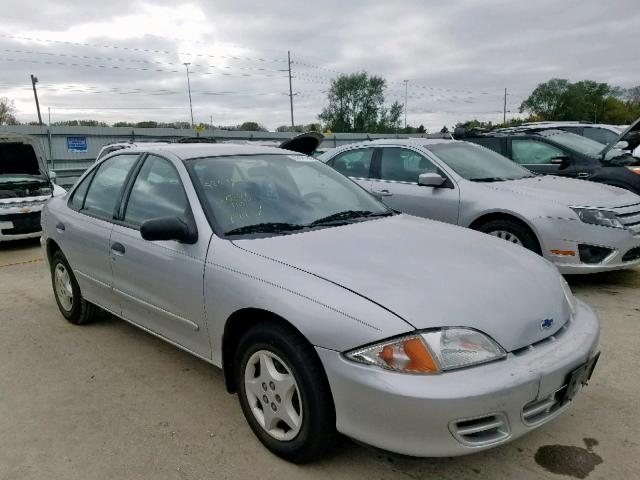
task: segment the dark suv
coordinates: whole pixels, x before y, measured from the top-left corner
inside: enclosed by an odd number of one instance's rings
[[[606,146],[588,138],[561,130],[538,128],[529,126],[483,132],[456,129],[454,136],[459,139],[476,143],[491,149],[526,167],[534,173],[557,175],[585,179],[624,188],[640,195],[640,161],[629,153],[612,147],[617,143],[640,128],[638,121],[618,138],[611,142]]]

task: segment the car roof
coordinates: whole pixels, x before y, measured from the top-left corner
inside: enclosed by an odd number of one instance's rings
[[[433,139],[421,138],[403,138],[401,139],[389,138],[387,139],[376,139],[368,141],[353,143],[338,147],[331,150],[342,150],[356,147],[389,145],[412,146],[426,146],[445,143],[455,143],[457,140],[438,138]]]
[[[527,127],[551,128],[574,127],[582,127],[601,128],[613,131],[619,134],[624,130],[624,127],[610,124],[600,124],[588,122],[572,121],[544,121],[542,122],[530,122],[524,123],[520,126]]]
[[[140,152],[161,153],[168,152],[183,160],[195,158],[242,155],[279,154],[300,155],[300,153],[269,146],[242,144],[230,144],[226,143],[214,144],[209,143],[197,144],[155,143],[153,144],[142,144],[133,146],[127,149],[128,152]]]

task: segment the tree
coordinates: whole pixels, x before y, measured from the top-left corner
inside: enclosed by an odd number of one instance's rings
[[[60,121],[51,123],[54,126],[76,126],[97,127],[108,127],[109,125],[104,122],[96,120],[70,120],[66,121]]]
[[[248,121],[243,123],[237,127],[237,130],[246,131],[258,131],[263,132],[268,131],[266,128],[257,122],[252,121]]]
[[[328,103],[318,118],[324,122],[326,129],[335,132],[375,132],[394,131],[398,128],[403,110],[402,104],[396,102],[387,108],[384,104],[384,90],[386,83],[383,78],[369,74],[365,71],[354,74],[343,74],[332,80],[328,95]]]
[[[449,133],[449,130],[447,126],[445,124],[440,131],[441,134],[444,134]]]
[[[566,110],[566,95],[570,84],[568,80],[564,79],[552,79],[544,83],[539,84],[529,97],[523,101],[520,107],[520,112],[528,111],[541,117],[546,120],[557,120],[559,115]]]
[[[18,123],[16,119],[15,114],[16,109],[13,101],[5,97],[0,97],[0,125],[15,125]]]

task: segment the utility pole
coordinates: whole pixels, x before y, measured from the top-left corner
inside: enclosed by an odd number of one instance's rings
[[[192,104],[191,92],[190,88],[189,67],[190,63],[186,62],[184,64],[186,68],[187,79],[188,85],[188,90],[189,102],[191,118],[191,127],[193,130],[194,126],[194,122]]]
[[[37,111],[39,121],[39,125],[42,126],[42,122],[39,103],[36,86],[36,84],[38,81],[37,77],[36,77],[32,74],[30,75],[34,94]]]
[[[507,88],[505,87],[504,91],[504,95],[503,114],[503,125],[506,126],[506,113],[507,95]]]
[[[406,132],[407,124],[407,92],[408,80],[404,80],[405,91],[404,110],[404,126]]]
[[[288,68],[289,90],[290,103],[291,121],[291,125],[293,129],[295,126],[294,122],[293,103],[292,81],[291,68],[291,64],[290,51],[287,52],[288,56]]]

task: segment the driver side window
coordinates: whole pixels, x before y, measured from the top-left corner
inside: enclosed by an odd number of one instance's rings
[[[551,164],[553,158],[565,156],[563,151],[555,147],[539,141],[528,139],[514,139],[512,142],[512,159],[517,163],[523,165],[546,164]]]
[[[438,173],[438,169],[433,163],[423,156],[418,153],[408,149],[392,147],[386,147],[382,149],[380,169],[380,177],[384,180],[417,183],[419,175],[423,173]]]

